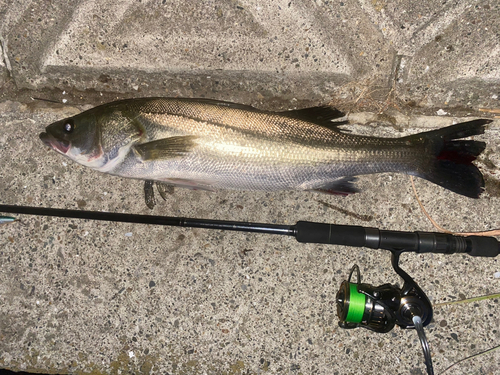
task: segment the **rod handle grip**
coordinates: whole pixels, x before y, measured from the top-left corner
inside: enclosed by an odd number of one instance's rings
[[[468,244],[468,249],[470,249],[467,253],[472,256],[487,257],[494,257],[500,254],[500,248],[499,243],[496,238],[492,237],[476,236],[467,236],[466,240]]]
[[[373,228],[358,226],[329,224],[303,221],[298,221],[295,227],[295,236],[298,241],[304,243],[316,243],[340,245],[358,247],[366,247],[376,249],[411,251],[419,253],[441,253],[445,254],[460,253],[466,253],[472,256],[487,257],[494,257],[500,254],[500,246],[498,241],[493,237],[472,236],[464,237],[444,233],[422,232],[412,232],[381,230]]]
[[[296,223],[296,238],[298,242],[305,243],[313,243],[332,244],[349,246],[360,247],[365,246],[365,228],[361,226],[339,225],[328,224],[304,221],[300,221]]]

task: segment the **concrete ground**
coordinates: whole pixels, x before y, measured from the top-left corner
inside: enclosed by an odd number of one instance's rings
[[[359,178],[360,193],[345,198],[298,192],[259,193],[176,190],[167,202],[160,201],[152,212],[144,204],[142,183],[100,174],[65,160],[39,142],[38,134],[50,123],[100,103],[123,97],[160,96],[211,97],[277,110],[330,103],[348,112],[355,132],[383,136],[400,136],[474,117],[493,118],[500,107],[499,3],[492,1],[415,2],[355,1],[143,1],[0,1],[0,187],[2,204],[9,204],[287,224],[302,220],[369,226],[397,230],[435,230],[420,211],[407,176],[392,173]],[[354,263],[359,264],[364,282],[376,285],[400,282],[390,266],[388,252],[298,243],[294,239],[267,235],[22,216],[20,222],[0,226],[0,368],[48,373],[297,374],[425,374],[423,359],[416,332],[398,329],[383,335],[360,329],[345,331],[337,326],[335,294]],[[500,344],[498,298],[474,302],[436,307],[434,320],[426,329],[437,374],[457,361]],[[477,200],[461,197],[422,180],[415,181],[420,197],[435,220],[454,232],[500,228],[499,199],[500,123],[497,119],[480,138],[489,145],[478,162],[486,178],[486,192]],[[403,256],[402,267],[417,280],[434,304],[500,292],[500,265],[498,259],[423,254]],[[458,364],[444,374],[499,374],[500,355],[498,351]],[[30,99],[50,99],[60,104]]]

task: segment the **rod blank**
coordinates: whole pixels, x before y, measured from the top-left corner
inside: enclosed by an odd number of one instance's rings
[[[295,232],[294,226],[257,223],[227,221],[219,220],[195,219],[176,217],[132,214],[92,211],[88,211],[50,208],[8,205],[0,205],[0,212],[16,213],[21,214],[70,218],[117,222],[126,222],[131,223],[187,227],[225,230],[275,234],[294,236]]]

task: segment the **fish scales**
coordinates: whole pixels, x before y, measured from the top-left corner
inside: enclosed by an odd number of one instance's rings
[[[402,159],[413,160],[416,152],[405,148],[401,141],[347,135],[307,122],[272,114],[253,112],[225,107],[216,107],[203,105],[183,106],[177,102],[171,105],[138,107],[137,111],[142,114],[135,119],[142,122],[150,139],[164,138],[182,135],[194,135],[198,137],[197,146],[178,168],[177,173],[172,172],[169,178],[182,178],[189,169],[193,178],[207,180],[215,173],[223,177],[224,183],[218,186],[212,181],[210,185],[222,188],[239,188],[273,190],[290,188],[304,181],[307,175],[313,173],[320,174],[311,184],[350,174],[374,173],[380,169],[387,170],[390,162],[400,169]],[[162,179],[163,162],[159,162],[154,172],[149,171],[142,178]],[[370,160],[379,155],[379,164],[375,166],[366,165],[366,160]],[[135,169],[126,164],[120,173],[135,173]],[[251,175],[252,181],[241,180],[242,173]],[[296,169],[299,165],[305,168],[302,175],[298,175]],[[204,163],[199,160],[217,160],[217,163]],[[387,164],[382,164],[384,153],[388,159]],[[344,168],[339,168],[339,163],[345,163]],[[336,171],[332,170],[332,163],[335,163]],[[401,147],[398,151],[392,150],[396,146]],[[380,148],[385,146],[390,148],[385,151]],[[266,185],[266,178],[271,182]]]
[[[339,111],[322,107],[286,112],[268,112],[238,104],[202,99],[160,98],[144,98],[120,101],[100,106],[51,125],[40,136],[44,142],[59,152],[84,165],[118,176],[164,182],[174,185],[203,189],[270,190],[298,189],[346,193],[353,192],[352,186],[346,186],[344,178],[358,175],[385,172],[402,172],[422,177],[463,195],[478,196],[484,185],[480,172],[471,162],[484,148],[483,142],[454,140],[481,133],[489,120],[474,120],[468,125],[458,124],[451,127],[400,138],[381,138],[355,135],[341,130],[327,118],[342,115]],[[462,182],[458,181],[465,176],[469,177]]]

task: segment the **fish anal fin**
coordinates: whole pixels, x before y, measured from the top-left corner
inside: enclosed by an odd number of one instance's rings
[[[191,151],[196,144],[196,136],[175,136],[140,144],[135,146],[135,149],[143,161],[148,161],[175,158],[181,156]]]
[[[359,192],[354,183],[357,179],[354,177],[344,177],[314,188],[310,190],[322,193],[333,195],[338,195],[345,196],[353,194]]]

